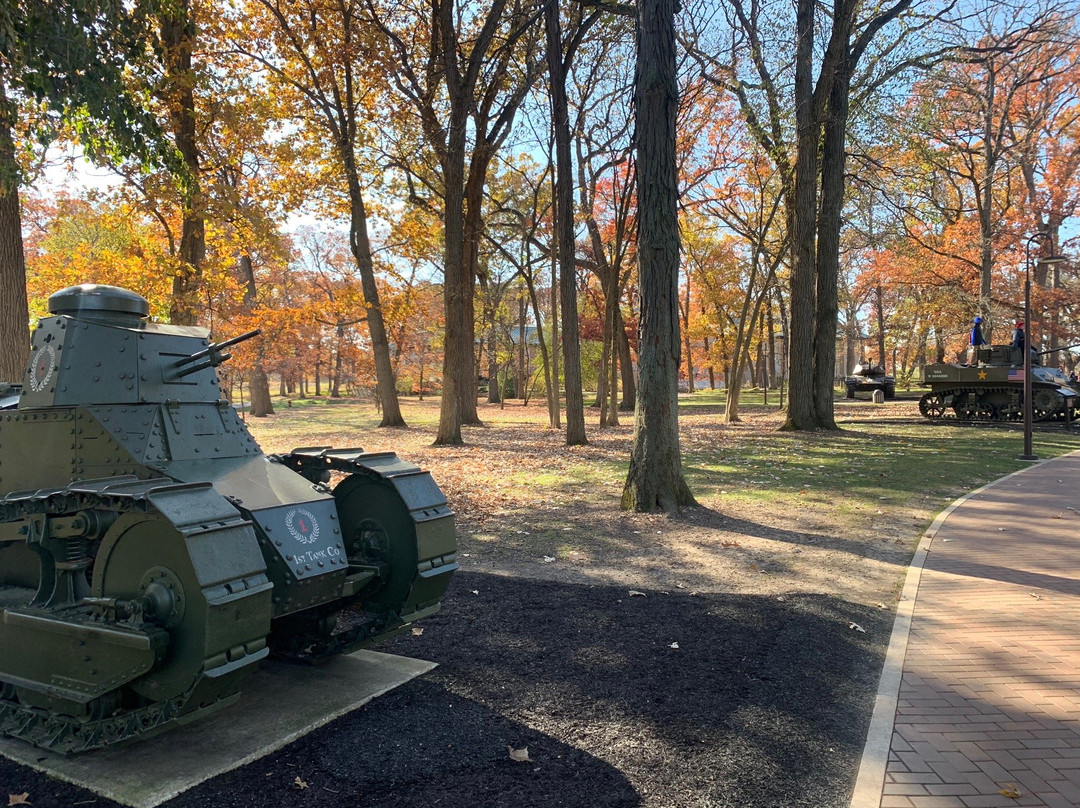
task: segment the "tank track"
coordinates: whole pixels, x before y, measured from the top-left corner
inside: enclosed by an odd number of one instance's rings
[[[362,476],[388,483],[398,491],[418,530],[436,521],[454,518],[444,498],[428,473],[415,465],[401,460],[392,452],[367,452],[357,449],[331,449],[323,447],[298,448],[287,454],[270,457],[315,483],[325,483],[329,472]],[[338,655],[350,653],[379,640],[388,639],[403,630],[411,621],[435,612],[438,607],[414,616],[404,623],[395,615],[368,615],[359,604],[346,600],[317,607],[313,612],[313,624],[320,624],[337,614],[360,621],[327,634],[314,632],[283,637],[274,636],[271,652],[274,657],[308,663],[318,663]],[[439,493],[438,498],[409,501],[398,486],[398,482],[425,478],[432,483],[428,489]],[[456,553],[450,553],[421,563],[429,569],[449,574],[457,569]],[[418,487],[407,483],[414,493]],[[384,471],[377,470],[374,466],[384,467]]]
[[[963,421],[1015,421],[1023,417],[1020,407],[1003,412],[990,404],[976,402],[974,406],[967,407],[961,410],[955,405],[945,405],[942,400],[944,394],[955,396],[962,394],[973,394],[979,396],[1015,394],[1017,388],[1008,386],[965,386],[952,388],[940,393],[930,392],[926,393],[920,398],[919,405],[920,413],[930,420],[953,418]],[[1063,410],[1050,413],[1036,410],[1033,414],[1033,421],[1051,421],[1063,416]]]
[[[188,718],[227,706],[239,698],[239,692],[228,694],[195,710],[184,710],[198,684],[177,697],[119,711],[112,715],[89,720],[80,719],[21,704],[14,700],[14,685],[0,680],[0,733],[26,741],[38,747],[65,754],[74,754],[153,735],[181,716]],[[176,494],[188,495],[213,488],[210,483],[177,483],[167,478],[143,480],[133,476],[118,476],[97,480],[82,481],[65,487],[12,493],[0,499],[0,522],[14,521],[34,516],[59,516],[85,511],[105,511],[117,513],[150,513],[158,511],[152,499]],[[247,522],[238,516],[234,522]]]
[[[131,740],[150,736],[185,714],[183,710],[190,696],[190,692],[175,699],[152,703],[143,707],[127,710],[118,715],[90,721],[84,721],[34,708],[24,707],[8,699],[0,699],[0,731],[3,735],[18,738],[40,748],[65,754],[76,754]],[[236,696],[222,700],[216,707],[223,707],[235,700]]]

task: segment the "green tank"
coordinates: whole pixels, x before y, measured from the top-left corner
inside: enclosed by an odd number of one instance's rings
[[[55,751],[78,752],[137,738],[228,705],[238,698],[244,678],[269,655],[311,663],[357,650],[435,612],[457,563],[453,516],[431,475],[391,454],[312,446],[281,455],[264,455],[233,408],[222,398],[215,367],[230,357],[227,347],[258,332],[212,345],[205,329],[150,323],[145,298],[114,286],[82,285],[55,292],[33,335],[31,360],[21,384],[0,384],[0,732]]]
[[[931,389],[920,398],[919,409],[924,417],[935,419],[953,416],[965,420],[1015,420],[1023,417],[1024,357],[1022,349],[1004,345],[978,347],[974,364],[935,363],[924,367],[922,384]],[[1041,354],[1032,353],[1032,412],[1034,420],[1050,420],[1067,417],[1076,419],[1078,394],[1066,377],[1058,369],[1041,366]]]

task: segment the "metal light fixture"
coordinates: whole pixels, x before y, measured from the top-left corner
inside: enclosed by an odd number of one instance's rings
[[[1031,247],[1036,240],[1045,240],[1049,247],[1049,255],[1039,259],[1042,264],[1053,264],[1066,261],[1067,257],[1054,254],[1054,246],[1052,236],[1045,232],[1037,232],[1027,240],[1026,251],[1024,297],[1024,321],[1023,326],[1024,346],[1023,417],[1024,447],[1023,454],[1019,455],[1020,460],[1034,461],[1040,459],[1033,453],[1032,440],[1032,427],[1033,413],[1032,398],[1031,355],[1033,347],[1031,343],[1031,272],[1032,264]]]

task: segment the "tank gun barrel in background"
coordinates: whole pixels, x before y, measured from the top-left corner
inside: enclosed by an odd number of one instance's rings
[[[208,368],[217,367],[232,357],[225,349],[261,334],[261,329],[255,329],[233,338],[216,343],[212,343],[204,349],[178,361],[174,366],[175,370],[174,378],[179,379]]]
[[[1080,344],[1075,344],[1068,346],[1063,346],[1059,347],[1036,352],[1035,351],[1036,355],[1041,356],[1062,351],[1070,350],[1076,348],[1080,348]]]

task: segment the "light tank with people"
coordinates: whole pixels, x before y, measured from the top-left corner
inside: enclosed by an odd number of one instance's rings
[[[215,367],[229,358],[228,347],[256,332],[213,345],[206,329],[151,323],[145,298],[113,286],[83,285],[56,292],[33,335],[31,360],[21,384],[0,384],[0,732],[59,752],[79,752],[144,736],[235,702],[246,676],[269,655],[313,663],[369,645],[436,611],[456,564],[455,524],[445,498],[428,473],[390,453],[318,447],[265,456],[231,405],[223,400]]]
[[[974,360],[971,364],[933,363],[924,368],[922,385],[931,389],[919,400],[920,413],[926,418],[935,419],[953,417],[964,420],[1001,421],[1023,418],[1024,362],[1024,347],[1008,345],[974,346]],[[1078,391],[1059,369],[1041,365],[1041,357],[1052,351],[1031,352],[1032,419],[1042,421],[1077,417]]]

